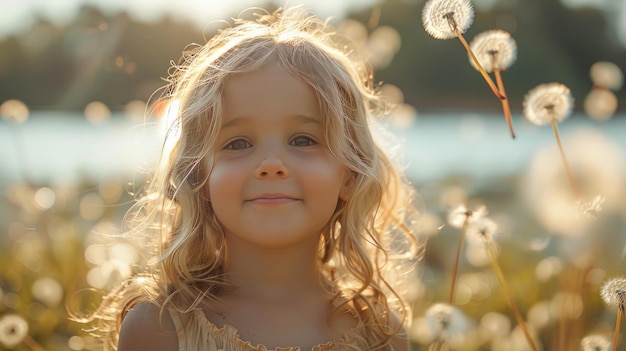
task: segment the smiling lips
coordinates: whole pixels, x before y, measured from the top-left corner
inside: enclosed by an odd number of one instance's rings
[[[246,201],[252,203],[266,205],[277,205],[295,202],[299,200],[288,195],[282,194],[263,194]]]

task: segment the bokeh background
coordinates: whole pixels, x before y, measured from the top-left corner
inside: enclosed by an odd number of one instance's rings
[[[389,133],[379,137],[398,153],[422,199],[421,235],[428,236],[425,256],[416,274],[420,279],[412,288],[414,316],[411,332],[414,350],[426,350],[440,337],[444,342],[441,350],[528,350],[481,248],[467,244],[463,249],[456,298],[448,305],[448,290],[461,232],[447,223],[448,213],[461,203],[474,209],[484,205],[497,225],[499,261],[518,306],[544,350],[581,350],[583,337],[594,335],[612,340],[617,308],[603,304],[599,293],[605,280],[626,275],[624,258],[626,239],[626,95],[622,89],[626,58],[626,1],[618,0],[474,0],[475,20],[464,36],[468,41],[486,29],[508,30],[518,45],[517,61],[503,74],[518,138],[511,140],[498,102],[469,62],[466,52],[457,40],[436,40],[424,32],[421,17],[424,0],[314,0],[288,2],[292,5],[302,4],[321,17],[330,17],[338,32],[353,39],[375,69],[382,94],[397,107],[380,123]],[[138,243],[118,236],[123,215],[157,156],[163,125],[157,117],[144,124],[146,103],[190,42],[202,43],[221,25],[216,21],[230,17],[251,6],[275,9],[282,1],[208,1],[0,0],[0,287],[0,349],[31,350],[90,350],[96,345],[85,326],[68,321],[68,311],[85,311],[97,304],[100,292],[131,273],[142,260]],[[574,114],[559,125],[565,150],[586,203],[602,198],[601,206],[592,206],[593,219],[570,215],[573,199],[550,126],[534,126],[522,116],[522,101],[529,90],[548,81],[568,85],[574,99]],[[623,332],[618,347],[625,347]]]

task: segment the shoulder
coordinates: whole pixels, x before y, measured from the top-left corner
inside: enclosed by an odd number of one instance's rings
[[[168,312],[161,313],[161,309],[150,303],[146,302],[142,302],[133,307],[126,315],[121,325],[118,346],[118,351],[123,351],[134,350],[139,351],[143,350],[158,351],[178,351],[178,339],[175,326]]]

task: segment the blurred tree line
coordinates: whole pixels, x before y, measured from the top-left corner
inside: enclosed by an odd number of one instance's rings
[[[197,28],[192,23],[177,21],[165,16],[159,23],[141,23],[124,13],[108,16],[93,6],[85,6],[71,23],[62,27],[40,18],[30,29],[0,40],[0,103],[8,99],[22,99],[31,109],[52,110],[82,110],[90,101],[101,101],[115,110],[132,100],[147,100],[153,91],[162,86],[172,61],[177,62],[187,43],[203,43],[211,33]],[[511,33],[518,46],[518,60],[503,76],[514,113],[520,111],[523,98],[527,91],[539,84],[556,81],[571,87],[578,111],[592,86],[589,71],[592,64],[598,61],[611,61],[626,72],[626,49],[610,30],[606,18],[600,11],[590,8],[573,9],[563,6],[559,0],[500,0],[489,11],[477,10],[473,24],[465,35],[468,42],[481,31],[499,28]],[[440,41],[431,37],[423,30],[421,15],[424,0],[385,0],[375,7],[351,13],[347,16],[363,23],[395,27],[402,40],[402,45],[389,66],[377,70],[376,80],[398,86],[404,94],[405,101],[421,111],[499,111],[500,106],[476,71],[469,64],[467,55],[457,40]],[[619,111],[626,111],[626,94],[619,93]]]

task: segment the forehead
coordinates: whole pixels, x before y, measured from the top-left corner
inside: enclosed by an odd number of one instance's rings
[[[248,117],[259,116],[263,117],[280,116],[306,116],[321,119],[319,101],[313,88],[296,77],[277,63],[271,63],[258,70],[232,76],[225,81],[222,98],[224,120],[240,117]]]

